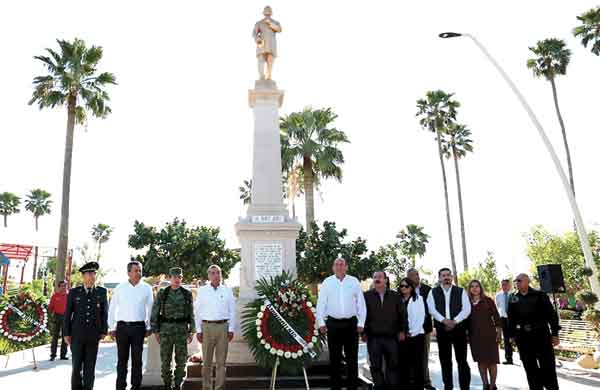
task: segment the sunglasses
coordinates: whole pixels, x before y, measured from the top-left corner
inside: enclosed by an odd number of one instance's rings
[[[514,282],[517,283],[522,282],[522,279],[515,279]]]
[[[398,287],[403,288],[409,288],[410,286],[406,284],[402,284]]]

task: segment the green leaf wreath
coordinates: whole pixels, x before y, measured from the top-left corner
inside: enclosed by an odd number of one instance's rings
[[[0,300],[0,338],[4,338],[15,350],[21,348],[25,344],[33,346],[37,344],[38,339],[42,339],[48,334],[48,316],[46,304],[43,298],[34,298],[30,295],[26,293],[21,293],[17,295],[8,297],[2,296]]]
[[[312,360],[309,352],[321,353],[323,341],[318,332],[315,305],[306,286],[284,270],[283,274],[267,279],[263,278],[258,281],[255,288],[258,298],[246,306],[242,315],[242,330],[255,360],[259,366],[272,369],[278,357],[281,371],[289,373],[297,372]],[[272,306],[299,335],[304,340],[302,344],[295,340],[274,316],[267,306],[266,300],[271,302]]]

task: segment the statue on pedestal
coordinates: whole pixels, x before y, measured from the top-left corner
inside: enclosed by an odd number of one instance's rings
[[[253,37],[257,45],[256,52],[258,62],[259,80],[271,80],[272,69],[275,57],[277,56],[277,50],[276,33],[281,32],[281,24],[271,18],[273,12],[270,6],[266,6],[263,12],[264,18],[256,23],[253,30]],[[265,63],[266,65],[266,76],[265,73]]]

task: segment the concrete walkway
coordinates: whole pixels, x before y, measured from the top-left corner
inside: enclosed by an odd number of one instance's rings
[[[48,361],[49,351],[49,346],[35,348],[38,361],[38,370],[33,370],[31,350],[11,354],[5,369],[6,357],[0,357],[0,389],[23,389],[43,390],[50,389],[55,390],[70,389],[71,362],[58,360],[54,362]],[[116,372],[116,346],[113,342],[106,344],[101,344],[97,361],[95,389],[100,390],[111,390],[115,388]],[[592,374],[575,372],[573,364],[559,369],[559,381],[561,389],[574,390],[590,390],[600,388],[600,378]],[[517,358],[515,366],[499,366],[498,387],[505,390],[516,390],[527,389],[525,374]],[[438,389],[442,389],[441,375],[435,342],[432,347],[430,368],[434,384]],[[475,363],[472,363],[472,382],[471,389],[476,390],[482,389]],[[365,356],[366,348],[361,344],[361,356]],[[455,377],[455,386],[458,386],[458,381]],[[144,362],[146,357],[144,351]]]

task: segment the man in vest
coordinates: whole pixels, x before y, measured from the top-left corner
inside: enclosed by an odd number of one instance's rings
[[[466,390],[470,389],[470,370],[467,360],[467,326],[464,321],[468,318],[471,312],[471,305],[467,293],[464,289],[453,285],[453,276],[451,270],[447,268],[441,268],[438,273],[440,285],[432,289],[427,298],[427,303],[429,311],[434,320],[434,324],[436,331],[440,362],[442,369],[442,376],[445,390],[453,390],[452,359],[452,349],[453,347],[458,367],[460,390]]]

